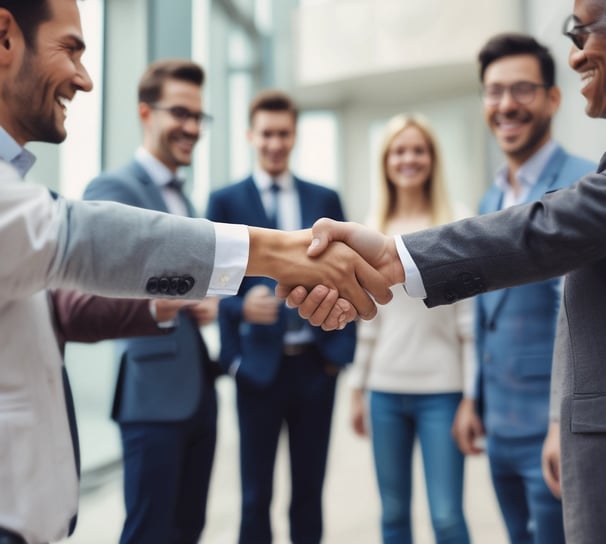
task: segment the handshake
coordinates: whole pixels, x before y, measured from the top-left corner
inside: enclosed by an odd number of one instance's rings
[[[341,329],[349,322],[359,316],[363,319],[372,319],[376,314],[376,303],[385,304],[393,298],[390,287],[404,282],[405,275],[393,238],[358,224],[349,222],[339,222],[324,218],[317,221],[310,230],[288,232],[249,227],[250,239],[250,255],[246,276],[265,276],[277,280],[276,295],[286,300],[289,306],[298,308],[299,314],[313,325],[320,326],[325,330]]]

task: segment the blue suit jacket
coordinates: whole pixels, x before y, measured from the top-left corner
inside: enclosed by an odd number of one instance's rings
[[[560,278],[544,281],[482,294],[476,297],[476,337],[478,352],[478,377],[477,394],[487,434],[508,437],[544,436],[548,423],[549,394],[553,347],[560,299]],[[569,186],[583,175],[595,171],[595,163],[568,154],[562,148],[558,148],[528,196],[527,202],[538,200],[544,193]],[[485,195],[480,205],[480,214],[489,213],[500,209],[504,192],[493,185]]]
[[[280,316],[276,323],[269,325],[252,324],[243,320],[242,308],[244,295],[252,287],[259,284],[266,284],[273,290],[275,281],[264,278],[245,278],[237,295],[221,300],[219,312],[221,343],[220,363],[226,371],[235,360],[241,359],[236,378],[259,386],[270,385],[276,377],[282,356],[283,337],[286,330],[286,309],[282,305]],[[247,224],[253,226],[270,227],[261,198],[253,179],[249,178],[214,192],[210,195],[206,217],[212,221]],[[302,228],[311,227],[317,218],[324,217],[343,220],[344,216],[339,198],[335,191],[294,177],[295,187],[300,198]],[[341,331],[325,332],[313,326],[314,341],[326,361],[338,366],[344,366],[352,361],[355,344],[355,326],[353,322]]]
[[[120,357],[120,367],[111,417],[120,422],[173,421],[186,419],[196,410],[201,398],[204,380],[212,380],[207,371],[209,360],[207,351],[196,322],[185,313],[180,313],[178,323],[173,332],[162,336],[130,338],[122,343],[123,350]],[[132,161],[123,168],[103,174],[91,181],[84,193],[84,198],[90,200],[111,200],[142,208],[168,212],[160,190],[136,161]],[[195,215],[192,204],[186,201],[190,216]]]

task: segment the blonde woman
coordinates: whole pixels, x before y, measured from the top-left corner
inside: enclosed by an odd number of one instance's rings
[[[462,507],[464,458],[451,437],[450,430],[463,390],[472,392],[475,364],[473,338],[473,304],[466,301],[428,311],[421,300],[410,298],[398,287],[390,304],[380,307],[376,319],[359,323],[355,360],[350,374],[353,383],[352,408],[352,424],[356,433],[363,435],[370,431],[382,508],[382,532],[384,544],[408,544],[413,542],[410,514],[412,483],[412,451],[416,438],[420,443],[433,530],[437,544],[465,544],[470,542]],[[450,221],[457,218],[449,203],[442,173],[442,163],[436,139],[426,121],[420,117],[401,115],[389,120],[380,150],[379,205],[371,224],[386,234],[407,233]]]

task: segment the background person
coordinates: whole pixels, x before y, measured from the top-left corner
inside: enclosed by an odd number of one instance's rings
[[[402,290],[395,289],[393,301],[380,308],[374,320],[359,323],[354,364],[351,371],[352,395],[352,424],[357,434],[371,434],[375,466],[382,506],[381,526],[384,544],[412,544],[411,510],[413,445],[418,437],[420,443],[431,519],[437,543],[470,543],[463,511],[463,480],[464,458],[451,437],[450,430],[463,388],[471,389],[475,368],[473,341],[473,306],[469,300],[428,313],[421,301],[408,298]],[[449,203],[443,177],[442,162],[437,141],[426,121],[418,116],[399,115],[390,120],[385,130],[380,151],[379,180],[379,209],[370,225],[388,234],[414,231],[453,220],[454,214]],[[368,408],[365,396],[368,391]]]
[[[187,543],[194,544],[199,540],[205,521],[206,505],[216,442],[217,401],[214,384],[215,372],[199,327],[216,319],[218,301],[215,297],[184,307],[178,315],[172,332],[154,339],[135,337],[118,346],[120,366],[111,417],[119,423],[123,454],[126,517],[120,540],[121,544],[145,542]],[[209,118],[203,111],[202,92],[204,72],[198,64],[181,58],[155,61],[144,72],[138,85],[138,112],[143,131],[143,142],[132,161],[120,169],[102,174],[90,182],[83,196],[89,200],[113,200],[129,205],[192,217],[196,214],[193,206],[182,190],[183,181],[178,178],[179,168],[191,164],[193,150]]]
[[[541,451],[548,427],[550,376],[557,315],[560,302],[560,279],[554,278],[537,283],[481,294],[476,297],[476,335],[479,364],[475,399],[463,399],[452,430],[461,450],[467,454],[480,453],[475,441],[486,432],[486,446],[493,484],[511,543],[518,544],[555,544],[565,542],[561,501],[553,496],[545,483],[541,468]],[[484,117],[506,159],[480,204],[480,213],[487,213],[536,200],[543,194],[570,185],[583,175],[596,170],[593,163],[568,153],[551,138],[551,122],[560,105],[560,92],[555,83],[555,63],[549,51],[532,37],[519,34],[502,34],[489,39],[478,55],[483,94]]]
[[[221,300],[219,315],[222,365],[236,378],[238,419],[240,434],[240,460],[242,503],[242,515],[239,537],[240,544],[271,543],[270,508],[273,491],[274,465],[279,436],[284,424],[288,430],[291,481],[290,536],[294,544],[319,543],[323,534],[322,496],[337,376],[341,368],[352,360],[355,340],[354,323],[341,331],[327,332],[311,327],[299,318],[296,311],[287,309],[273,294],[274,281],[261,278],[248,278],[242,285],[237,296]],[[244,180],[211,193],[206,216],[211,220],[229,223],[247,222],[253,225],[291,230],[309,226],[321,216],[343,219],[341,203],[335,191],[300,179],[291,172],[289,165],[290,155],[296,141],[297,109],[291,98],[280,91],[268,90],[260,93],[252,100],[249,110],[249,141],[257,154],[254,172]]]

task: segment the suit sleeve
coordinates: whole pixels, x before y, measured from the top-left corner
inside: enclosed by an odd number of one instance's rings
[[[158,335],[173,330],[169,328],[159,328],[149,311],[149,301],[144,299],[115,299],[97,296],[75,291],[58,290],[51,293],[59,336],[64,341],[87,342],[96,342],[102,340],[138,336]]]
[[[3,188],[0,194],[0,235],[2,239],[2,257],[0,261],[0,300],[14,300],[49,287],[67,287],[109,296],[148,298],[147,284],[153,278],[173,278],[192,277],[193,283],[190,290],[180,296],[184,298],[201,299],[206,293],[214,264],[215,236],[213,224],[203,219],[188,219],[107,202],[72,202],[61,199],[53,200],[45,188],[35,185],[21,182],[12,168],[2,162],[0,166],[0,178]]]
[[[421,274],[427,294],[426,303],[429,307],[446,304],[484,292],[541,280],[562,275],[576,268],[606,257],[606,177],[602,173],[588,175],[570,188],[547,194],[539,201],[501,211],[406,235],[402,238]]]

